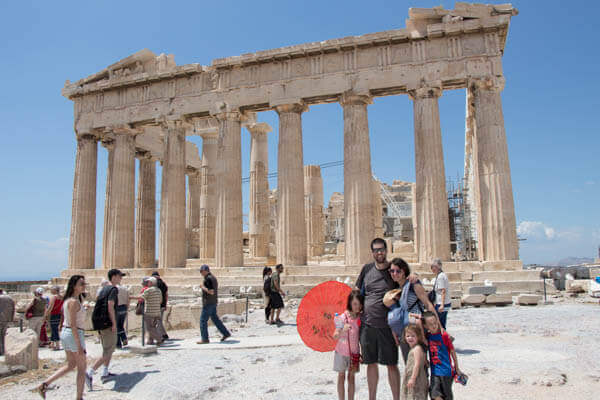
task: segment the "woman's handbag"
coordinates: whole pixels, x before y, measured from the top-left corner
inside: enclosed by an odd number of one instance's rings
[[[435,305],[436,299],[436,291],[437,277],[436,275],[436,279],[432,289],[428,294],[428,298],[430,302],[434,305]]]
[[[361,358],[360,353],[352,353],[350,343],[350,331],[348,331],[348,336],[347,340],[348,348],[349,359],[350,361],[349,368],[349,372],[353,373],[355,372],[359,372]],[[346,315],[346,323],[348,322],[347,317]]]
[[[144,300],[139,300],[137,304],[136,303],[135,314],[138,315],[143,315],[144,311]]]

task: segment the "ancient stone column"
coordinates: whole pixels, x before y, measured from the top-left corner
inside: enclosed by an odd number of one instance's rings
[[[321,175],[321,168],[317,165],[304,165],[304,182],[305,204],[306,229],[307,237],[307,253],[308,257],[314,257],[323,255],[324,251],[324,223],[323,208],[324,204],[323,191],[323,183]]]
[[[370,249],[370,242],[374,239],[372,177],[367,105],[371,103],[371,98],[367,96],[350,94],[345,94],[339,99],[343,108],[344,122],[344,197],[345,219],[345,265],[360,265],[372,261],[372,256]]]
[[[186,228],[187,230],[187,258],[199,258],[199,238],[198,234],[200,221],[200,200],[201,180],[200,171],[195,168],[188,167],[187,170],[188,182]]]
[[[156,162],[151,156],[149,152],[138,152],[137,156],[139,161],[139,171],[137,195],[136,225],[135,238],[135,268],[151,268],[155,266],[156,229]]]
[[[306,265],[307,258],[306,245],[306,226],[304,208],[303,159],[302,124],[301,114],[308,108],[301,104],[277,105],[276,110],[279,115],[278,173],[278,209],[277,250],[277,262],[287,265]]]
[[[163,126],[164,132],[164,143],[161,191],[159,251],[159,268],[184,267],[186,260],[186,188],[185,173],[186,169],[185,144],[185,129],[183,121],[165,121]]]
[[[217,143],[218,131],[201,133],[203,139],[202,150],[202,160],[200,198],[199,231],[199,258],[215,258],[216,218],[217,203],[216,190],[216,178],[215,174],[217,159]]]
[[[437,257],[444,260],[450,260],[450,246],[448,205],[443,154],[438,102],[438,97],[443,93],[440,86],[418,88],[410,91],[410,95],[414,102],[415,167],[416,175],[416,187],[415,191],[416,213],[418,244],[417,250],[419,262],[423,263],[430,262]]]
[[[267,133],[271,131],[271,127],[265,123],[252,123],[247,126],[251,136],[250,175],[250,194],[249,217],[249,248],[251,257],[267,257],[269,253],[270,221],[269,201],[268,166],[268,148]]]
[[[373,199],[373,209],[374,227],[374,231],[373,236],[376,237],[383,238],[384,234],[383,219],[383,211],[381,195],[381,189],[380,184],[377,180],[373,179],[373,187],[372,191]]]
[[[465,221],[469,224],[470,244],[466,251],[467,260],[478,259],[476,248],[472,244],[478,242],[479,224],[478,212],[479,208],[479,184],[477,170],[478,170],[476,149],[474,136],[475,126],[473,100],[473,91],[467,87],[466,94],[465,142],[465,149],[464,178],[466,191],[465,200]]]
[[[472,91],[473,97],[475,121],[475,142],[477,162],[477,175],[479,195],[479,258],[484,261],[515,260],[519,257],[513,194],[506,138],[500,93],[504,87],[504,77],[490,77],[469,81],[469,87]]]
[[[93,269],[95,265],[95,240],[96,218],[96,190],[97,168],[97,139],[94,135],[85,134],[77,136],[77,148],[73,194],[71,228],[69,245],[68,268],[73,269]]]
[[[135,244],[134,240],[135,202],[135,160],[134,135],[128,132],[112,131],[113,145],[112,155],[109,159],[109,177],[110,181],[107,185],[107,205],[105,223],[105,247],[106,255],[103,257],[105,261],[104,268],[133,268],[134,262]]]
[[[215,249],[216,267],[243,266],[243,237],[241,174],[241,126],[242,114],[238,112],[226,112],[215,115],[219,122],[216,169],[217,193],[216,234]]]
[[[111,191],[112,174],[114,162],[114,138],[111,136],[102,138],[102,146],[106,148],[108,153],[107,160],[106,182],[105,191],[105,197],[104,218],[103,229],[102,252],[102,267],[105,268],[108,263],[109,235],[108,234],[112,230],[108,228],[109,224]]]

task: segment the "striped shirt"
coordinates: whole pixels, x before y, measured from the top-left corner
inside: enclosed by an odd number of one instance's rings
[[[162,292],[156,287],[150,287],[142,293],[145,303],[145,309],[144,314],[149,316],[156,317],[160,317],[161,313]]]

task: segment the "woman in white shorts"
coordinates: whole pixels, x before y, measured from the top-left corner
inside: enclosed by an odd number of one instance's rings
[[[60,336],[61,342],[66,354],[68,364],[64,366],[34,389],[39,393],[42,398],[45,398],[49,385],[54,381],[71,371],[77,368],[77,375],[76,379],[77,391],[77,395],[76,399],[82,399],[84,384],[86,364],[86,352],[84,334],[84,325],[86,316],[86,312],[82,304],[86,285],[84,276],[80,275],[73,275],[70,279],[65,293],[63,306],[64,324]]]

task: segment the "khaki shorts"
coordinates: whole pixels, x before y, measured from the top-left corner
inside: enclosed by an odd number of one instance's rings
[[[116,332],[112,332],[112,326],[103,330],[98,331],[100,339],[102,344],[103,352],[103,357],[108,357],[112,355],[116,348],[117,336]]]

